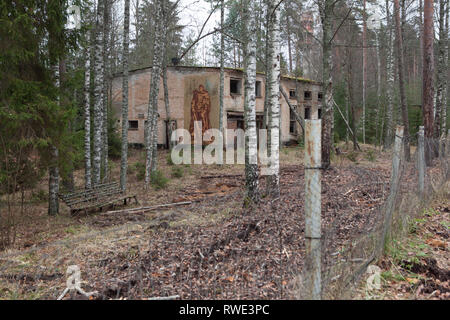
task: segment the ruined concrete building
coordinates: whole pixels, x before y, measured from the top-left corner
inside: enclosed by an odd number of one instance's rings
[[[172,66],[167,71],[170,106],[170,124],[166,114],[164,102],[163,83],[161,79],[158,101],[158,145],[167,147],[170,140],[168,126],[172,124],[172,128],[182,128],[191,131],[194,118],[202,117],[204,125],[214,128],[219,128],[219,91],[220,69],[215,67],[198,67]],[[129,129],[128,138],[130,144],[144,145],[144,130],[147,117],[151,72],[151,67],[129,71]],[[320,118],[322,96],[320,83],[305,79],[281,76],[281,84],[292,106],[306,119],[315,119]],[[244,128],[244,74],[242,70],[225,68],[223,129]],[[301,129],[292,111],[283,96],[280,94],[281,114],[281,142],[286,143],[298,139],[301,134]],[[265,74],[258,73],[256,79],[256,105],[257,127],[262,129],[263,125],[265,85]],[[122,74],[117,74],[112,81],[112,109],[120,128],[121,120],[122,92]],[[225,136],[225,144],[228,138]]]

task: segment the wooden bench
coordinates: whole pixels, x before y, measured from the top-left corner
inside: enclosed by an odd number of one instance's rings
[[[81,211],[85,211],[86,214],[88,210],[97,208],[101,211],[103,207],[111,206],[122,200],[125,206],[128,200],[134,198],[137,204],[138,202],[136,194],[128,195],[122,192],[118,182],[111,182],[108,183],[97,185],[89,189],[78,189],[66,194],[59,194],[60,199],[70,208],[70,213],[73,215]]]

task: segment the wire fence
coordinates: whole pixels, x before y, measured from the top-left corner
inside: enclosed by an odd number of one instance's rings
[[[321,189],[314,189],[321,194],[320,263],[312,263],[306,236],[308,226],[305,217],[305,182],[308,169],[303,166],[283,166],[281,170],[280,195],[278,199],[263,199],[258,206],[242,208],[243,194],[240,189],[213,197],[206,201],[194,201],[189,205],[158,212],[149,219],[139,212],[110,214],[97,214],[104,219],[118,219],[117,226],[113,220],[109,220],[108,228],[99,227],[97,231],[71,235],[63,239],[16,250],[8,249],[0,253],[0,296],[10,298],[69,299],[85,299],[87,291],[92,299],[309,299],[315,298],[336,299],[345,297],[350,287],[358,282],[366,270],[383,252],[385,240],[401,234],[410,219],[419,214],[428,198],[449,179],[449,135],[436,139],[424,138],[424,152],[431,152],[430,163],[425,167],[423,189],[419,188],[419,169],[422,164],[416,147],[409,162],[405,160],[402,135],[398,132],[390,169],[383,171],[376,167],[338,166],[321,171]],[[317,265],[320,265],[320,292],[318,297],[313,295],[309,287],[317,277]],[[219,177],[207,181],[213,182],[242,184],[242,177]],[[260,190],[265,188],[264,179],[260,179]],[[196,221],[188,220],[194,214]],[[68,271],[68,266],[78,266]],[[69,287],[74,290],[65,291]]]

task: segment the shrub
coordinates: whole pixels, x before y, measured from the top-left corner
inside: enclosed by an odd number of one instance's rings
[[[151,183],[155,190],[159,190],[165,188],[169,180],[168,178],[164,176],[164,175],[161,171],[157,170],[151,173]]]
[[[108,115],[108,124],[107,122],[108,127],[107,131],[108,139],[108,157],[109,157],[113,159],[119,159],[121,156],[121,137],[118,129],[117,128],[117,119],[113,116],[111,112],[109,110]]]
[[[41,189],[40,189],[36,192],[32,191],[31,200],[34,202],[44,202],[48,201],[48,194],[45,190]]]
[[[350,161],[355,162],[357,162],[357,153],[355,152],[352,152],[348,153],[347,157]]]
[[[176,178],[180,178],[183,177],[183,168],[180,166],[176,166],[172,168],[172,174],[171,172],[172,177]]]
[[[366,157],[368,161],[373,162],[377,159],[376,158],[375,153],[373,149],[369,149],[367,152]]]
[[[167,164],[170,166],[174,164],[172,160],[171,154],[170,152],[167,156]]]
[[[145,175],[145,164],[141,162],[136,162],[134,165],[134,169],[136,172],[136,176],[138,181],[140,181],[144,179]]]

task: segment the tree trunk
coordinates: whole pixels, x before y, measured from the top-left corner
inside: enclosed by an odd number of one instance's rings
[[[433,137],[433,127],[434,123],[433,112],[433,104],[434,88],[433,84],[434,66],[434,59],[433,44],[434,40],[433,19],[433,15],[434,9],[432,0],[424,0],[424,23],[423,46],[423,92],[422,97],[423,101],[422,103],[423,117],[425,132],[425,137],[429,139]],[[425,156],[427,165],[431,165],[431,161],[433,156],[433,150],[426,148],[426,155]]]
[[[381,67],[380,54],[379,39],[378,30],[375,31],[376,43],[376,47],[377,69],[377,104],[375,120],[376,122],[375,143],[373,144],[377,145],[379,140],[380,130],[379,126],[380,122],[381,96]]]
[[[445,64],[444,91],[443,95],[443,99],[442,120],[441,118],[442,127],[441,132],[448,134],[447,133],[447,114],[449,89],[448,84],[449,86],[449,64],[450,66],[449,57],[449,47],[450,43],[449,36],[449,15],[450,5],[447,1],[446,11],[445,26],[445,34],[444,34],[446,41],[445,57],[444,58]]]
[[[84,127],[85,131],[84,140],[84,149],[85,171],[85,188],[90,189],[92,184],[91,171],[91,135],[90,131],[91,127],[90,114],[90,49],[90,40],[89,33],[87,33],[86,41],[85,56],[85,63],[84,96]]]
[[[447,1],[443,0],[439,0],[439,30],[438,51],[438,69],[436,73],[436,106],[435,111],[434,134],[436,138],[440,138],[442,123],[441,125],[442,117],[442,111],[445,107],[444,103],[445,85],[445,79],[447,76],[446,71],[446,62],[445,58],[446,54],[446,47],[445,16],[445,4]]]
[[[59,175],[58,158],[59,154],[58,153],[58,149],[53,145],[51,145],[50,148],[51,164],[49,168],[49,198],[48,215],[57,215],[59,212],[59,203],[58,199],[59,187]]]
[[[269,128],[270,133],[268,143],[270,145],[269,152],[269,174],[267,178],[267,182],[268,194],[274,197],[278,197],[280,193],[279,185],[280,175],[279,160],[280,128],[280,107],[279,96],[280,74],[280,59],[281,61],[280,45],[281,41],[280,36],[280,12],[277,0],[270,0],[268,8],[271,15],[270,17],[269,38],[270,64],[271,72],[268,85],[271,86],[269,90],[270,94],[268,102],[269,120]]]
[[[257,152],[256,104],[255,90],[256,84],[256,33],[257,29],[255,16],[256,12],[251,0],[247,0],[244,6],[245,14],[244,20],[245,52],[245,96],[244,115],[245,123],[245,166],[246,188],[246,198],[252,202],[256,203],[259,199],[258,192],[258,175]]]
[[[291,47],[291,31],[289,11],[290,9],[290,5],[289,1],[286,1],[285,6],[286,4],[286,28],[287,38],[288,50],[289,70],[289,74],[292,75],[293,73],[293,65]]]
[[[157,136],[158,132],[157,128],[158,108],[158,99],[162,57],[163,52],[162,43],[162,10],[160,1],[157,1],[155,8],[155,37],[153,53],[153,60],[149,98],[146,132],[145,142],[146,144],[146,158],[145,181],[145,187],[148,188],[150,180],[150,173],[156,171],[157,153]]]
[[[362,120],[362,124],[363,142],[365,145],[366,141],[366,132],[365,128],[366,122],[366,94],[367,76],[366,71],[367,73],[367,33],[366,4],[366,0],[363,0],[363,21],[362,44],[363,45],[362,52],[362,105],[363,109]]]
[[[394,3],[395,20],[396,30],[397,57],[398,61],[399,88],[400,94],[401,114],[404,127],[404,145],[405,157],[406,161],[410,161],[410,143],[408,113],[406,102],[406,98],[404,84],[404,65],[403,46],[401,25],[400,16],[400,11],[399,0],[395,0]]]
[[[62,176],[62,184],[65,191],[73,191],[74,187],[73,165],[73,161],[69,158],[67,161],[66,167],[68,168],[68,172],[64,172]],[[65,78],[66,70],[66,63],[65,59],[60,59],[59,64],[59,81],[60,89],[61,93],[64,87]],[[63,106],[66,106],[67,100],[64,94],[61,94],[62,103]],[[67,123],[69,132],[73,132],[72,122]],[[68,148],[70,152],[74,152],[70,145]]]
[[[332,125],[333,105],[332,101],[333,97],[332,76],[332,70],[333,66],[331,45],[332,29],[332,13],[334,4],[334,0],[324,0],[320,7],[320,13],[322,25],[322,33],[323,37],[322,44],[322,62],[323,66],[322,77],[325,98],[323,102],[322,111],[323,109],[322,118],[322,146],[322,167],[325,169],[330,166],[331,151],[333,142],[332,139]]]
[[[358,148],[356,128],[355,110],[355,106],[353,102],[352,72],[352,61],[351,48],[347,47],[346,49],[347,61],[347,76],[346,80],[347,88],[347,98],[348,104],[350,111],[351,117],[350,121],[351,125],[351,129],[353,133],[352,135],[353,149],[355,152]]]
[[[58,160],[59,156],[57,147],[52,142],[49,147],[50,158],[49,175],[49,195],[48,214],[53,216],[59,214],[59,201],[58,197],[59,187],[59,162]],[[59,65],[53,66],[55,78],[55,84],[56,88],[60,89]],[[59,103],[59,93],[58,95],[58,105]]]
[[[266,15],[266,19],[265,52],[265,84],[266,82],[265,89],[264,107],[263,122],[263,128],[266,129],[268,128],[269,116],[269,104],[270,88],[269,84],[271,76],[272,68],[270,64],[271,58],[271,50],[269,49],[271,40],[270,39],[271,35],[269,31],[271,22],[269,10],[270,6],[268,0],[266,0],[267,10]],[[270,153],[270,143],[268,143],[267,148]],[[269,130],[267,137],[270,140],[270,132]]]
[[[102,138],[103,126],[103,99],[102,95],[103,89],[103,59],[102,55],[103,51],[103,27],[104,5],[104,0],[98,0],[97,11],[96,32],[95,47],[96,45],[94,66],[95,70],[94,91],[94,97],[95,101],[94,106],[94,114],[93,159],[93,184],[96,185],[100,183],[101,175]]]
[[[224,54],[225,46],[224,41],[225,37],[222,31],[220,37],[220,73],[219,96],[219,131],[223,134],[223,125],[224,105]],[[221,0],[221,17],[220,24],[222,30],[224,27],[224,0]]]
[[[124,11],[124,24],[123,47],[123,68],[122,91],[122,134],[121,157],[120,182],[121,190],[124,191],[126,190],[127,178],[127,169],[128,147],[128,92],[129,94],[128,85],[128,79],[129,69],[128,65],[129,49],[129,36],[130,4],[130,0],[125,0]]]
[[[386,82],[387,82],[386,91],[386,133],[384,143],[384,148],[389,150],[392,146],[393,142],[394,129],[394,125],[393,116],[394,118],[393,91],[395,78],[394,61],[394,47],[393,40],[392,17],[390,13],[389,5],[389,1],[386,0],[386,6],[387,26],[389,35],[388,36],[388,42],[386,62],[386,73],[387,77]]]
[[[162,76],[163,80],[164,100],[166,116],[166,120],[167,124],[166,127],[168,131],[168,139],[167,144],[170,151],[172,148],[172,141],[170,140],[172,133],[170,106],[169,92],[168,88],[167,77],[167,66],[168,56],[167,58],[168,50],[168,45],[170,41],[167,30],[168,30],[169,16],[168,8],[167,6],[168,2],[164,2],[163,7],[163,26],[164,46],[164,50],[162,62]]]
[[[111,18],[111,0],[105,0],[104,17],[103,51],[102,55],[103,59],[103,85],[102,89],[103,109],[102,116],[103,114],[102,139],[102,153],[101,157],[103,172],[103,181],[107,181],[108,177],[108,108],[108,98],[109,76],[110,67],[109,64],[109,56],[108,41],[110,32]]]

